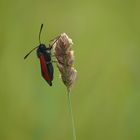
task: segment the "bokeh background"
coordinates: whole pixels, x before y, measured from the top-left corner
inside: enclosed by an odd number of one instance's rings
[[[75,52],[75,66],[78,72],[78,75],[76,83],[72,90],[72,103],[76,128],[77,140],[140,140],[140,0],[61,0],[57,1],[49,0],[0,0],[0,140],[72,140],[72,134],[70,120],[67,103],[66,89],[59,78],[59,73],[55,64],[55,76],[52,88],[41,78],[39,61],[36,56],[36,52],[32,53],[28,59],[24,60],[23,58],[29,50],[38,45],[38,34],[41,23],[44,23],[41,41],[47,44],[53,38],[63,32],[66,32],[73,40],[74,44],[73,48]]]

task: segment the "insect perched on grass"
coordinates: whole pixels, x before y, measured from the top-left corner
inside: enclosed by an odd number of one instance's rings
[[[57,38],[53,43],[54,44],[49,44],[47,48],[46,45],[42,43],[41,44],[40,38],[43,26],[43,24],[41,24],[39,35],[39,46],[36,47],[31,50],[24,58],[25,60],[29,55],[30,53],[36,49],[37,49],[37,55],[40,61],[41,71],[42,76],[47,82],[51,87],[52,85],[54,70],[52,63],[51,54],[51,49],[52,49],[55,42],[56,40],[57,42]]]

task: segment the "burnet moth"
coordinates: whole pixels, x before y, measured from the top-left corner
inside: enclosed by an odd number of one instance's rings
[[[30,53],[36,49],[37,49],[37,55],[40,61],[41,71],[42,76],[47,82],[51,87],[52,85],[54,70],[52,63],[51,54],[51,50],[53,46],[57,40],[56,38],[54,42],[52,43],[54,44],[49,44],[47,48],[46,45],[42,43],[41,42],[40,38],[43,26],[43,24],[41,24],[39,35],[39,46],[36,47],[31,50],[24,58],[25,60],[29,55]]]

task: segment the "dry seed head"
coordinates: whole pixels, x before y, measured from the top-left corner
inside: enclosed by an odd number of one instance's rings
[[[60,35],[59,39],[55,42],[54,46],[55,46],[54,52],[57,60],[57,66],[60,72],[61,76],[61,78],[63,82],[69,90],[74,84],[76,79],[77,73],[77,71],[73,68],[74,60],[74,50],[73,52],[71,47],[73,44],[72,39],[71,39],[64,33]]]

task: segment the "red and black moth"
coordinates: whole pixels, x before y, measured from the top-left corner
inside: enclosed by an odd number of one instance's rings
[[[58,40],[56,39],[54,43],[53,41],[53,44],[49,44],[47,48],[46,45],[41,43],[40,39],[41,31],[42,33],[43,24],[41,24],[41,26],[39,34],[39,46],[36,47],[31,50],[24,58],[25,59],[28,57],[30,53],[36,49],[37,49],[37,55],[40,61],[41,71],[42,76],[47,82],[51,87],[52,85],[54,70],[52,63],[51,54],[51,50],[55,42]]]

